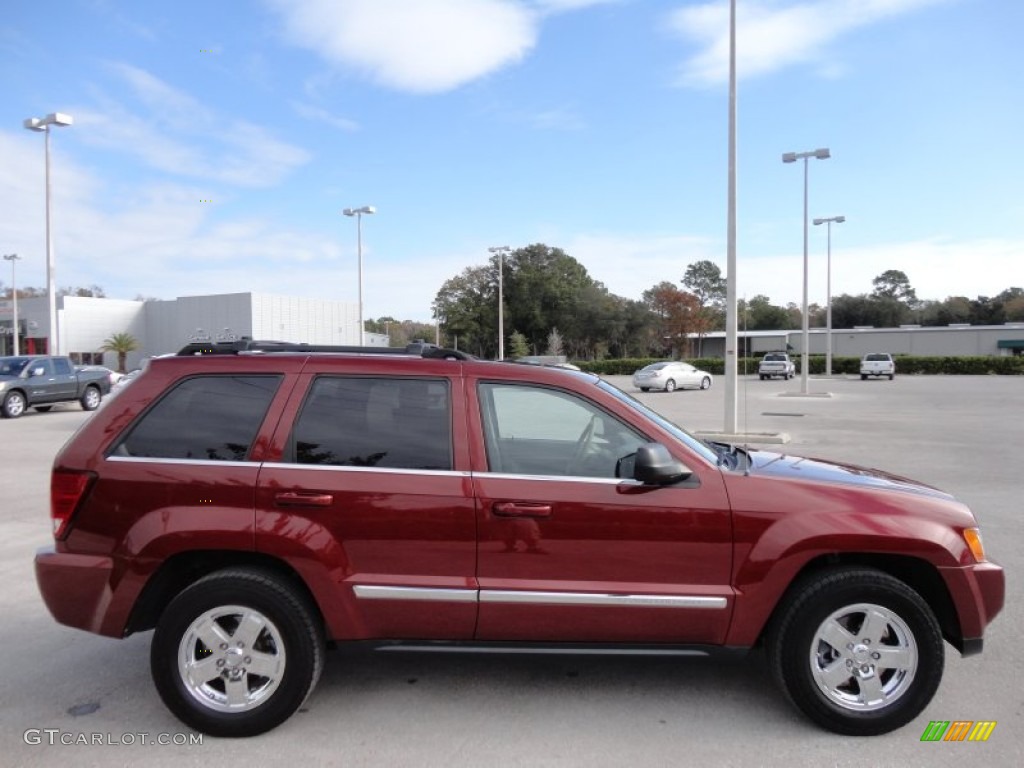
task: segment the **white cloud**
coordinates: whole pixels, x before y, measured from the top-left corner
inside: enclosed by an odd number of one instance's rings
[[[414,4],[404,0],[307,0],[300,4],[285,0],[267,0],[284,17],[286,38],[296,45],[309,49],[333,64],[360,71],[376,82],[396,89],[424,93],[441,92],[452,89],[521,59],[536,44],[535,14],[529,8],[511,0],[417,0]]]
[[[836,63],[827,61],[828,47],[841,35],[853,29],[943,2],[948,0],[806,0],[799,2],[776,0],[744,0],[737,4],[737,72],[742,77],[762,75],[799,63],[814,62],[828,76],[836,71]],[[668,16],[668,24],[671,31],[688,42],[694,43],[698,50],[687,58],[680,70],[679,82],[684,85],[703,86],[719,84],[728,80],[728,29],[729,5],[723,0],[679,8]]]
[[[150,167],[170,174],[217,181],[244,187],[264,187],[274,185],[294,169],[310,160],[307,152],[276,138],[263,128],[247,121],[225,116],[142,69],[121,63],[110,63],[107,68],[129,88],[138,103],[129,107],[101,93],[98,108],[79,107],[72,110],[76,123],[89,129],[81,132],[82,141],[135,156]]]
[[[333,127],[346,132],[354,132],[359,130],[359,124],[353,120],[335,115],[323,108],[303,102],[293,100],[290,103],[293,109],[300,117],[325,123]]]

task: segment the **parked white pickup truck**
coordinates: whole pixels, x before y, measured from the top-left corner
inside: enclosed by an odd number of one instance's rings
[[[777,376],[787,379],[792,379],[795,375],[795,365],[790,358],[788,354],[782,353],[767,353],[760,362],[758,368],[759,379],[763,380],[773,378]]]
[[[860,365],[860,375],[862,380],[866,380],[870,376],[887,376],[890,380],[894,379],[895,373],[895,364],[890,354],[886,353],[870,353],[863,356]]]

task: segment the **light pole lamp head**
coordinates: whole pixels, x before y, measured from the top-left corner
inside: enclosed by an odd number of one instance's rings
[[[73,123],[73,117],[67,114],[58,112],[52,113],[43,118],[28,118],[23,121],[23,126],[27,129],[39,132],[45,132],[50,125],[63,126],[71,126]]]
[[[826,159],[830,158],[830,152],[828,148],[820,148],[815,150],[813,154],[816,159]]]
[[[846,219],[845,220],[845,216],[837,216],[832,220],[836,223],[844,223]]]
[[[7,254],[2,257],[4,260],[13,262],[22,258],[16,254]]]
[[[782,161],[785,163],[791,163],[796,161],[797,157],[796,153],[792,152],[782,154]]]
[[[511,248],[508,246],[499,246],[495,247],[489,247],[488,250],[491,253],[503,253],[511,251]]]
[[[343,215],[351,217],[363,214],[372,214],[376,213],[376,208],[373,206],[365,206],[358,208],[346,208],[342,210]]]

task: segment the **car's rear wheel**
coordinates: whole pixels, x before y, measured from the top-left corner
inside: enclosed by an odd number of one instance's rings
[[[52,408],[49,404],[44,406],[35,406],[35,410],[38,412],[43,413],[49,412]]]
[[[868,376],[867,374],[861,374],[861,379],[862,381],[867,380]]]
[[[700,388],[703,390],[709,389],[711,386],[711,380],[708,376],[701,379]]]
[[[648,387],[640,387],[640,390],[643,392],[647,392],[651,389]]]
[[[665,385],[665,392],[671,392],[675,391],[676,387],[676,383],[673,379],[669,379]]]
[[[835,732],[850,735],[877,735],[901,727],[918,715],[931,700],[941,680],[944,662],[943,640],[937,620],[927,603],[910,586],[878,570],[848,568],[824,572],[796,587],[778,613],[767,641],[771,668],[791,702],[819,725]]]
[[[26,401],[24,395],[17,391],[10,391],[4,399],[2,407],[0,407],[0,413],[6,418],[17,418],[21,416],[26,409]]]
[[[261,570],[240,568],[219,571],[200,579],[173,599],[159,620],[151,647],[151,671],[156,687],[166,706],[187,725],[214,736],[235,737],[258,735],[280,725],[298,709],[316,684],[322,668],[324,649],[323,630],[314,610],[298,592],[275,575]]]
[[[100,404],[102,396],[97,386],[87,386],[80,399],[80,403],[83,410],[90,411],[96,410]]]

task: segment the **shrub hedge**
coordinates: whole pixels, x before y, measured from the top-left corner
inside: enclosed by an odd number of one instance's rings
[[[1024,375],[1024,356],[964,356],[960,357],[895,355],[894,359],[896,363],[897,375],[916,374],[970,375]],[[603,375],[630,375],[637,370],[664,358],[625,358],[594,361],[573,361],[583,370]],[[860,357],[833,356],[832,369],[834,374],[859,375]],[[724,375],[724,358],[688,358],[684,361],[715,375]],[[756,374],[760,357],[753,358],[739,358],[739,374]],[[824,355],[810,355],[809,360],[811,374],[824,374],[826,366],[826,360]],[[791,355],[799,373],[801,364],[800,355]]]

